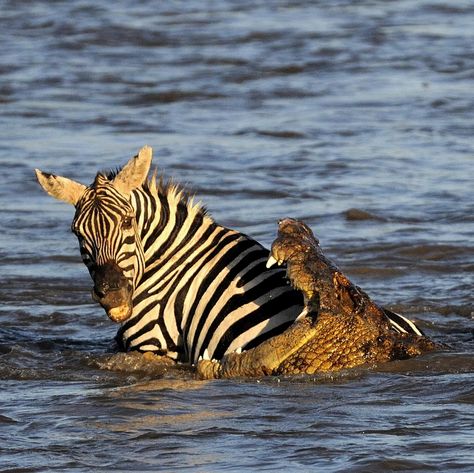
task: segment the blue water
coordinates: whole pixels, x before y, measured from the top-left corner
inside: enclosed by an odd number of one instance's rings
[[[474,158],[474,3],[460,0],[445,2],[433,0],[301,2],[297,1],[141,2],[0,0],[0,264],[0,472],[89,471],[240,472],[269,471],[381,472],[474,472],[474,394],[473,390]],[[320,240],[323,250],[377,301],[414,319],[434,339],[451,344],[452,350],[383,366],[318,377],[202,382],[187,369],[150,366],[139,357],[112,354],[111,347],[116,328],[90,299],[90,281],[69,228],[74,210],[44,195],[34,178],[34,167],[90,183],[97,171],[121,166],[145,144],[153,146],[157,169],[194,192],[218,222],[238,229],[269,245],[275,236],[277,219],[288,216],[306,220]]]

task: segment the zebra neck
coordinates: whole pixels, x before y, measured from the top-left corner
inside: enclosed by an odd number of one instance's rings
[[[177,259],[181,251],[189,247],[193,248],[202,237],[203,228],[217,227],[214,221],[206,214],[206,210],[200,205],[195,203],[192,198],[187,197],[182,190],[175,186],[161,184],[157,187],[152,185],[136,193],[134,201],[137,217],[137,221],[140,232],[140,238],[145,260],[145,273],[164,265],[169,266],[171,262]]]
[[[140,233],[140,243],[144,256],[144,268],[143,275],[136,285],[133,297],[133,313],[131,319],[124,324],[122,332],[127,347],[137,347],[146,342],[147,350],[151,339],[155,346],[166,347],[167,353],[175,351],[177,357],[183,357],[183,330],[192,315],[193,294],[197,293],[209,271],[206,267],[233,242],[246,238],[240,233],[216,224],[203,208],[184,196],[174,188],[169,188],[167,192],[152,192],[148,187],[135,192],[132,199],[136,211],[137,223]]]

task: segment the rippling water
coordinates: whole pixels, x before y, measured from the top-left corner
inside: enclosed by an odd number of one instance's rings
[[[0,380],[0,471],[30,472],[43,471],[320,471],[343,472],[417,471],[474,472],[473,344],[474,122],[474,5],[468,0],[335,1],[329,2],[278,1],[162,2],[119,0],[40,1],[0,0],[0,180]],[[33,167],[52,171],[89,183],[97,171],[123,165],[144,143],[153,146],[158,170],[193,189],[220,223],[240,229],[268,245],[275,236],[277,218],[289,216],[305,219],[313,228],[328,255],[376,300],[415,319],[432,338],[451,344],[452,350],[383,366],[312,378],[200,382],[185,368],[152,367],[137,356],[112,355],[111,344],[116,328],[89,298],[89,280],[69,228],[73,210],[43,194],[34,180]]]

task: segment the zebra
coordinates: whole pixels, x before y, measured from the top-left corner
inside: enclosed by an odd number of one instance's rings
[[[206,359],[220,359],[227,353],[247,350],[282,332],[293,323],[303,308],[303,296],[288,285],[284,268],[266,268],[270,252],[249,236],[216,223],[204,207],[180,186],[157,176],[157,171],[148,179],[152,158],[152,147],[145,146],[119,170],[97,174],[93,183],[87,186],[67,178],[35,170],[39,183],[48,194],[76,207],[71,230],[77,236],[81,255],[93,281],[92,298],[102,306],[111,320],[121,325],[116,338],[123,351],[135,350],[160,354],[181,362],[196,363],[202,356]],[[416,325],[405,317],[387,310],[386,314],[395,331],[422,334]]]

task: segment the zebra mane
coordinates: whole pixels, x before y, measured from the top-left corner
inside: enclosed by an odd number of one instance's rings
[[[207,208],[200,202],[195,200],[195,194],[187,189],[186,187],[176,182],[171,178],[165,178],[163,174],[158,175],[157,169],[155,169],[153,173],[142,185],[142,189],[146,192],[158,198],[161,196],[179,203],[190,209],[192,209],[204,216],[210,217]],[[98,172],[93,183],[96,183],[99,177],[101,177],[111,181],[119,174],[123,167],[119,167],[106,171],[102,171]]]
[[[163,174],[158,175],[156,168],[151,177],[145,181],[142,185],[143,190],[157,197],[163,197],[177,201],[189,209],[192,209],[204,216],[210,217],[207,209],[200,201],[196,201],[195,194],[182,185],[176,182],[171,178],[165,178]]]
[[[96,174],[99,175],[100,175],[106,178],[110,181],[112,181],[119,173],[122,169],[122,167],[116,167],[115,169],[111,169],[107,171],[101,171]]]

